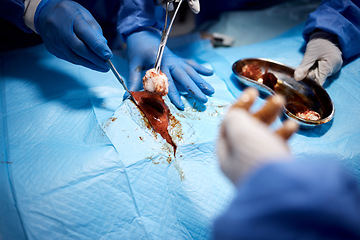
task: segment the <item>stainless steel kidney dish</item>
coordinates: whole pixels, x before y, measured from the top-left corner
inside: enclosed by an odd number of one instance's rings
[[[320,85],[314,81],[308,78],[298,82],[294,78],[294,69],[281,63],[267,59],[255,58],[249,58],[236,61],[232,67],[233,72],[239,81],[249,86],[255,87],[261,91],[271,94],[279,94],[285,97],[286,101],[285,110],[285,114],[289,117],[298,121],[300,127],[305,128],[313,127],[322,124],[326,123],[332,120],[334,116],[334,107],[333,103],[325,89]],[[307,117],[308,112],[312,117]]]

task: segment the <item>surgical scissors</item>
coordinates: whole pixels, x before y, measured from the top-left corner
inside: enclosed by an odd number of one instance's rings
[[[170,31],[181,4],[183,0],[180,0],[174,13],[169,25],[167,25],[168,20],[169,6],[170,2],[166,2],[166,13],[164,27],[162,33],[162,35],[159,47],[157,54],[155,63],[154,67],[157,73],[161,72],[160,71],[160,67],[162,59],[162,58],[166,44]]]

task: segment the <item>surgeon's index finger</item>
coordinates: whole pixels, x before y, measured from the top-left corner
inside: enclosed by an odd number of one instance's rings
[[[79,15],[74,23],[74,31],[77,36],[88,45],[89,48],[101,58],[105,60],[107,60],[111,58],[112,57],[112,53],[110,49],[107,44],[107,41],[103,35],[98,32],[100,31],[95,31],[85,20],[82,15]]]
[[[289,119],[285,121],[284,120],[283,126],[276,131],[276,135],[277,134],[285,140],[288,140],[292,135],[294,133],[299,129],[299,125],[293,120]]]
[[[253,115],[255,117],[267,124],[271,124],[274,121],[281,111],[285,103],[285,99],[282,96],[278,95],[273,95],[275,96],[268,97],[266,102],[264,106],[257,112]]]
[[[232,106],[232,108],[240,108],[244,109],[248,111],[251,107],[254,102],[259,95],[259,91],[254,88],[248,87],[250,88],[245,89],[243,93],[238,99]]]

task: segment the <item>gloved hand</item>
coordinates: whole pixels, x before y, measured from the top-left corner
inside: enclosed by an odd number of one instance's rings
[[[184,59],[177,56],[166,47],[163,56],[161,64],[161,71],[168,77],[169,85],[169,91],[168,96],[173,104],[178,108],[182,110],[184,109],[184,105],[180,97],[179,91],[185,91],[196,100],[202,103],[208,102],[206,95],[210,95],[214,93],[212,86],[200,77],[199,73],[203,75],[209,76],[213,74],[212,71],[193,61]],[[127,51],[129,62],[129,72],[128,87],[130,91],[137,91],[142,89],[142,78],[141,74],[143,70],[147,70],[154,67],[157,52],[161,37],[159,33],[151,30],[143,30],[145,31],[136,32],[130,35],[127,39]]]
[[[307,76],[312,79],[323,85],[327,77],[332,75],[339,71],[343,63],[342,57],[342,53],[338,46],[336,42],[337,40],[335,36],[326,32],[319,31],[312,34],[306,48],[305,54],[303,59],[299,67],[295,70],[294,77],[296,81],[301,81]]]
[[[199,0],[187,0],[189,6],[192,11],[196,14],[198,14],[200,11],[200,5]],[[173,4],[174,1],[175,3],[175,0],[156,0],[157,4],[161,4],[165,8],[166,3],[168,2],[170,3],[170,7],[169,10],[172,11],[174,9]]]
[[[102,34],[102,29],[90,13],[86,9],[76,2],[68,0],[51,0],[47,1],[43,0],[39,5],[34,18],[36,30],[42,38],[49,52],[60,58],[68,61],[72,63],[84,66],[94,70],[105,72],[109,70],[109,66],[105,62],[112,57],[112,53],[107,45],[107,41]]]
[[[268,162],[281,161],[287,161],[290,157],[290,151],[286,141],[298,128],[297,123],[289,119],[284,122],[283,126],[274,133],[269,129],[269,125],[274,121],[284,106],[285,100],[281,96],[277,95],[268,98],[266,104],[259,111],[254,114],[249,113],[249,109],[258,96],[258,91],[253,88],[247,88],[242,95],[230,109],[226,115],[222,123],[218,140],[217,147],[218,156],[221,168],[227,177],[235,184],[258,167]]]

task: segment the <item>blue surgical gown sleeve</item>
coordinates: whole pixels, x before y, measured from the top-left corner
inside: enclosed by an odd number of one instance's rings
[[[305,40],[308,41],[311,34],[314,30],[319,29],[333,34],[337,36],[343,55],[344,61],[360,54],[360,0],[323,0],[319,6],[314,12],[310,14],[305,26],[304,33]]]
[[[24,0],[0,0],[0,17],[14,24],[25,32],[31,33],[33,31],[25,25],[23,17],[24,13],[24,8],[25,8],[24,4]]]
[[[157,29],[161,31],[163,27],[164,19],[165,15],[164,9],[160,6],[156,6],[153,0],[123,0],[118,14],[118,19],[117,30],[120,35],[122,41],[126,42],[127,37],[131,34],[145,28],[153,28]]]
[[[331,163],[307,163],[295,162],[273,163],[262,167],[237,186],[238,190],[235,198],[228,208],[214,223],[214,239],[226,240],[231,239],[360,239],[360,190],[359,185],[355,178],[335,164]]]

